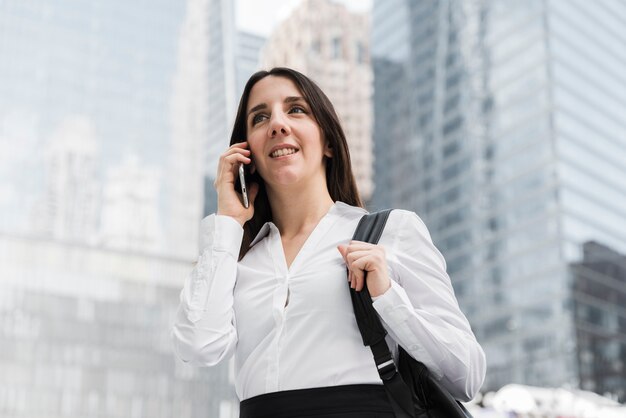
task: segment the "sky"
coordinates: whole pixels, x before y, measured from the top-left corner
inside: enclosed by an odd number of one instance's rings
[[[303,0],[237,0],[236,15],[237,29],[263,36],[268,37],[275,25],[288,16],[290,12]],[[371,9],[373,0],[334,0],[335,2],[343,4],[350,10],[357,12],[364,12]]]

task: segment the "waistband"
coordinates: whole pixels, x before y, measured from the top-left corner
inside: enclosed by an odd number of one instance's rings
[[[245,400],[240,403],[240,418],[320,418],[324,417],[333,418],[394,418],[394,414],[383,385],[357,384],[275,392],[256,396]]]

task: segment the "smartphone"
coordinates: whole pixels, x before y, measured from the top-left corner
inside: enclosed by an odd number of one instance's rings
[[[245,171],[244,164],[240,162],[238,170],[239,174],[239,179],[240,187],[243,198],[243,203],[245,208],[249,208],[249,202],[246,183],[245,176]]]

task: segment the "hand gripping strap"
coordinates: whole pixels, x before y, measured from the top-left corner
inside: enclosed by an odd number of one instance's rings
[[[370,346],[380,376],[397,418],[411,418],[415,417],[411,392],[398,372],[389,348],[385,340],[386,332],[372,304],[372,300],[366,285],[359,293],[350,287],[350,292],[357,322],[364,344]],[[381,236],[391,209],[366,215],[362,217],[353,236],[353,240],[377,244]]]

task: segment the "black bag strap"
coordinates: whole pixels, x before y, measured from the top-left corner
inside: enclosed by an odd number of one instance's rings
[[[416,413],[412,391],[403,379],[397,368],[385,339],[387,333],[382,324],[373,306],[371,296],[366,285],[359,293],[350,287],[350,292],[356,319],[364,344],[370,347],[380,376],[393,409],[396,418],[416,418]],[[434,397],[445,410],[439,410],[446,417],[460,417],[473,418],[462,404],[455,399],[427,372],[427,368],[421,363],[412,359],[416,364],[418,369],[426,372],[420,372],[422,380],[421,384],[429,387],[429,394]],[[368,214],[362,217],[353,236],[353,240],[377,244],[385,227],[391,208],[383,211]],[[400,346],[399,351],[404,350]]]
[[[380,376],[397,418],[415,418],[412,395],[397,369],[385,338],[387,333],[382,324],[372,304],[371,296],[366,285],[359,293],[350,287],[350,292],[357,322],[364,344],[370,347]],[[353,236],[353,240],[377,244],[381,236],[391,210],[391,209],[369,214],[362,217]]]

